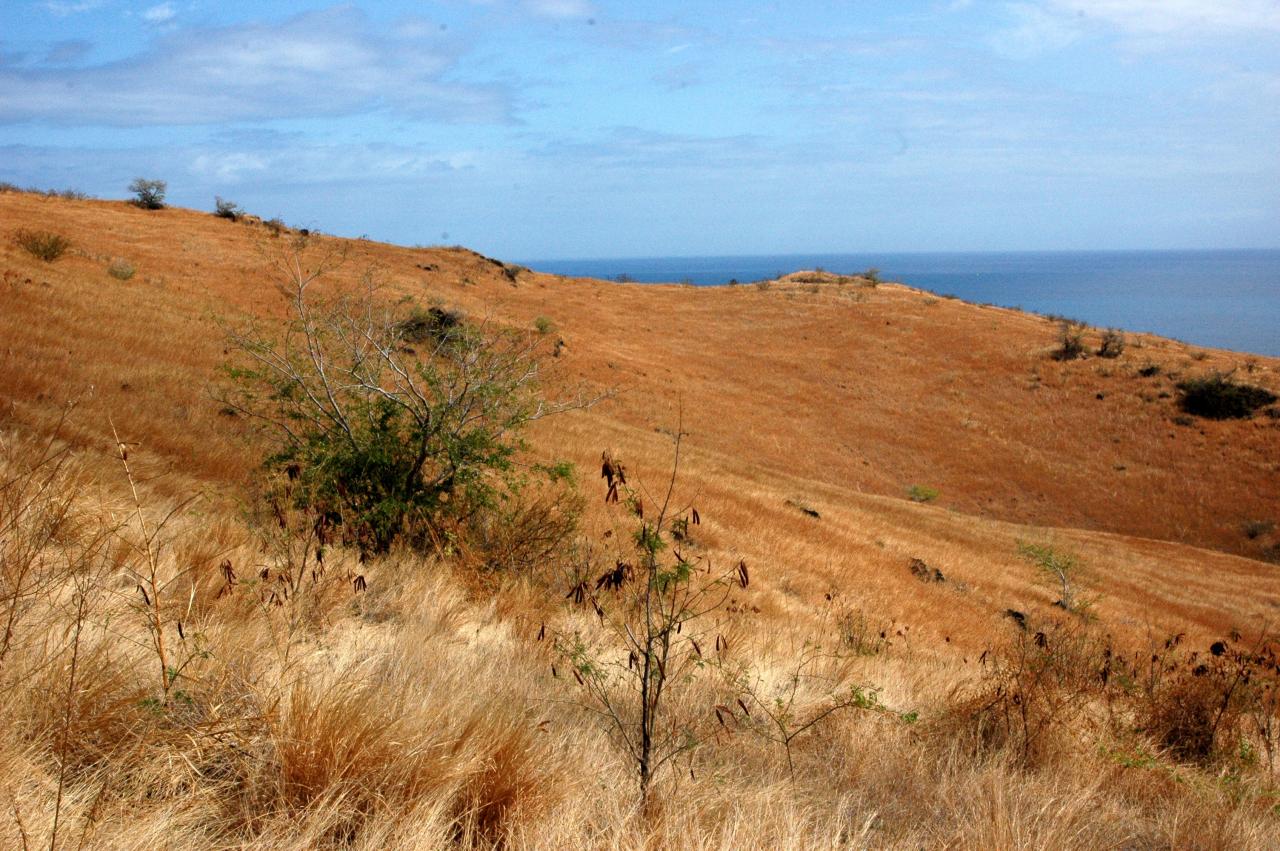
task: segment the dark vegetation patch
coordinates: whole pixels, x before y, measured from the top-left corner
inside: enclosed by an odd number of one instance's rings
[[[407,317],[400,322],[397,327],[401,340],[407,343],[444,342],[460,330],[464,318],[461,311],[446,309],[436,305],[426,309],[414,308]]]
[[[787,499],[786,504],[798,510],[805,515],[816,519],[820,519],[820,513],[808,504],[802,501],[794,499]]]
[[[1277,396],[1266,389],[1234,381],[1226,374],[1216,372],[1206,376],[1187,379],[1178,383],[1177,388],[1181,395],[1179,402],[1181,409],[1188,414],[1214,420],[1250,418],[1257,410],[1277,401]]]
[[[237,221],[245,215],[244,209],[240,207],[233,201],[223,198],[219,196],[215,196],[215,205],[214,216],[226,219],[233,221]]]
[[[1059,321],[1058,344],[1051,354],[1054,360],[1063,361],[1074,360],[1083,356],[1086,350],[1083,339],[1085,324],[1064,318]]]
[[[1275,528],[1274,522],[1267,520],[1251,520],[1242,524],[1242,531],[1247,539],[1254,540],[1267,534]]]
[[[943,573],[939,570],[930,566],[923,560],[919,558],[912,558],[908,565],[909,570],[915,578],[923,582],[931,582],[942,583],[946,581]]]

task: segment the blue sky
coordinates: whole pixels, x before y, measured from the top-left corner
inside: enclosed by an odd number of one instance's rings
[[[135,175],[167,179],[171,203],[211,210],[215,193],[293,225],[411,244],[461,243],[507,259],[752,253],[1133,248],[1280,247],[1280,0],[936,0],[932,2],[607,2],[603,0],[456,0],[335,5],[229,0],[4,0],[0,10],[0,180],[122,197]]]

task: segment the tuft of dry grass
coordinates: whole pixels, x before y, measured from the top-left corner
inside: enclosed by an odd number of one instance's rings
[[[136,549],[95,545],[100,531],[114,533],[129,502],[119,481],[95,480],[73,457],[10,440],[0,476],[35,509],[11,524],[1,556],[13,565],[12,540],[36,540],[43,555],[72,555],[76,571],[50,573],[20,619],[0,672],[0,792],[9,804],[0,824],[0,843],[46,845],[56,824],[63,847],[419,848],[704,847],[1160,847],[1207,841],[1212,847],[1265,848],[1279,825],[1267,806],[1275,788],[1256,767],[1238,769],[1229,783],[1147,740],[1114,739],[1095,689],[1074,686],[1092,675],[1093,638],[1056,631],[1043,647],[1031,632],[1014,638],[999,660],[968,669],[899,642],[874,655],[854,655],[794,688],[789,679],[795,649],[824,639],[807,624],[779,624],[768,634],[734,630],[735,654],[751,664],[762,700],[777,690],[800,719],[822,708],[834,681],[875,683],[878,709],[833,714],[781,749],[735,708],[717,736],[656,782],[649,809],[638,809],[627,760],[566,678],[553,676],[554,653],[536,635],[538,620],[550,617],[559,629],[595,630],[594,618],[544,600],[557,571],[472,597],[450,563],[399,554],[375,566],[333,552],[327,575],[276,605],[263,596],[282,563],[268,555],[268,580],[247,569],[265,554],[236,518],[179,514],[161,559],[160,576],[190,582],[196,602],[174,641],[198,646],[167,707],[157,698],[146,620],[124,578]],[[706,680],[682,698],[686,710],[720,699],[724,684]],[[959,718],[981,719],[982,748],[964,734],[936,735]],[[344,577],[357,566],[368,573],[368,590],[354,593]],[[164,516],[148,489],[139,495],[148,516]],[[313,611],[302,628],[289,628],[305,599]],[[1021,705],[1040,726],[1030,733],[1016,717]],[[838,627],[837,609],[821,629]],[[57,470],[40,459],[66,459]]]

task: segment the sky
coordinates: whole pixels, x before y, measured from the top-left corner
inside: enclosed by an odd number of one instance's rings
[[[462,244],[508,260],[564,258],[831,252],[1280,247],[1280,0],[847,0],[843,2],[484,0],[331,4],[254,0],[0,0],[0,180],[124,199],[134,176],[167,180],[172,204],[211,211],[216,194],[291,225],[412,245]]]

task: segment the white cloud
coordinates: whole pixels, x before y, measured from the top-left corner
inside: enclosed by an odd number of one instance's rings
[[[1239,37],[1280,33],[1280,0],[1039,0],[1035,2],[1023,1],[1005,5],[1011,23],[991,36],[990,43],[999,53],[1016,58],[1028,58],[1067,47],[1092,30],[1118,33],[1131,46],[1148,49],[1168,47],[1199,39],[1226,36]]]
[[[1009,5],[1008,10],[1013,19],[1012,25],[994,34],[990,40],[993,47],[1002,54],[1016,58],[1030,58],[1045,52],[1059,50],[1068,46],[1081,35],[1078,26],[1073,18],[1029,3],[1018,3]]]
[[[1163,35],[1216,31],[1223,32],[1280,31],[1280,4],[1274,0],[1051,0],[1050,6],[1063,13],[1075,16],[1083,21],[1100,21],[1131,33]]]
[[[0,69],[0,123],[36,120],[68,125],[173,125],[357,114],[387,110],[412,118],[496,122],[507,120],[509,107],[505,94],[493,86],[453,83],[444,79],[460,52],[460,45],[437,35],[375,32],[362,12],[348,7],[301,15],[277,24],[246,24],[216,29],[179,31],[162,36],[146,52],[124,60],[83,68]]]
[[[51,13],[57,16],[63,17],[95,10],[103,5],[104,0],[81,0],[77,3],[70,0],[45,0],[44,7]]]
[[[593,12],[593,5],[585,0],[522,0],[522,5],[533,14],[555,18],[584,18],[590,16]]]
[[[595,5],[587,0],[508,0],[504,3],[500,0],[469,0],[473,5],[514,7],[533,16],[557,19],[587,18],[595,14]]]
[[[162,23],[170,21],[178,14],[171,3],[166,2],[151,7],[145,10],[142,14],[142,18],[151,23]]]

